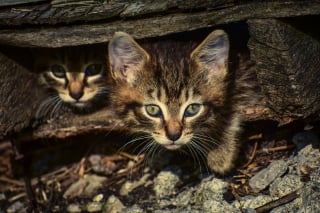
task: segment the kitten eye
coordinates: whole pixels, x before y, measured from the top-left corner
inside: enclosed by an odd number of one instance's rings
[[[58,78],[65,78],[65,68],[64,70],[63,66],[59,65],[55,65],[51,66],[51,71],[54,76]]]
[[[88,66],[85,71],[85,75],[88,76],[93,76],[98,74],[102,71],[103,67],[103,64],[92,64]]]
[[[160,107],[156,105],[152,105],[153,104],[149,105],[146,105],[145,107],[146,111],[148,114],[149,115],[153,117],[160,117],[162,114]]]
[[[197,114],[200,110],[201,105],[199,104],[192,104],[188,105],[184,113],[184,116],[187,117],[191,117]]]

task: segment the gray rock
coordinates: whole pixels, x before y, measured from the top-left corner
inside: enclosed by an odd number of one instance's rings
[[[235,206],[230,205],[230,204],[223,200],[218,201],[216,200],[205,200],[207,201],[203,202],[203,212],[209,213],[213,213],[230,212],[235,213],[239,212],[241,213],[240,209],[235,207]]]
[[[205,201],[210,200],[214,200],[219,201],[224,200],[224,194],[229,190],[229,186],[228,183],[220,179],[212,177],[211,177],[204,179],[201,183],[197,188],[195,194],[193,198],[195,204],[201,204]]]
[[[81,207],[77,204],[69,204],[67,207],[67,212],[72,213],[77,213],[82,212],[82,211]]]
[[[134,206],[127,208],[122,211],[122,213],[145,213],[145,211],[137,205],[134,205]]]
[[[314,182],[315,184],[319,184],[320,186],[320,164],[318,168],[313,170],[310,175],[310,180]]]
[[[126,196],[132,191],[138,187],[146,184],[147,181],[150,176],[150,174],[146,174],[143,176],[137,181],[126,181],[122,186],[120,190],[120,195],[125,196]]]
[[[300,168],[302,166],[307,166],[311,168],[318,168],[320,164],[320,153],[319,149],[315,149],[311,144],[300,150],[298,154],[295,158],[295,160],[297,163],[298,168]]]
[[[63,196],[65,198],[70,198],[75,197],[80,195],[79,192],[83,192],[80,194],[83,196],[89,196],[87,197],[93,196],[94,193],[96,193],[97,189],[101,188],[103,185],[103,183],[108,179],[105,177],[94,175],[84,175],[84,176],[70,186],[66,191]]]
[[[235,206],[240,209],[241,208],[245,209],[245,210],[250,212],[253,209],[263,206],[263,205],[272,201],[278,198],[274,197],[273,197],[266,195],[253,196],[249,195],[249,196],[242,197],[239,202],[237,201],[234,202]]]
[[[121,213],[125,207],[122,203],[116,196],[113,195],[109,197],[105,204],[104,204],[102,213]]]
[[[23,205],[25,204],[21,203],[23,202],[18,201],[14,202],[9,208],[7,208],[6,212],[9,213],[26,213],[27,211],[27,207]]]
[[[189,205],[191,200],[192,200],[193,194],[193,190],[191,189],[187,190],[186,190],[182,192],[177,195],[173,202],[174,205],[180,207],[185,207]]]
[[[103,194],[99,194],[95,196],[94,196],[92,200],[94,201],[92,202],[101,202],[103,200],[104,196]]]
[[[6,200],[6,197],[4,193],[0,193],[0,201],[5,200]]]
[[[271,184],[269,189],[271,197],[272,196],[276,196],[281,197],[286,195],[303,187],[304,183],[299,179],[302,179],[298,176],[289,174],[290,175],[287,175],[282,178],[278,178]]]
[[[176,184],[180,181],[181,170],[179,167],[175,166],[172,166],[168,167],[164,170],[160,172],[154,180],[154,184],[153,189],[154,190],[157,197],[161,199],[161,198],[165,198],[165,197],[176,194],[175,188]]]
[[[300,213],[309,213],[320,212],[320,185],[316,183],[310,182],[300,191],[301,200],[302,198],[302,204],[300,210],[297,212]]]
[[[249,184],[252,189],[254,192],[258,192],[264,189],[270,185],[275,179],[281,176],[286,172],[288,167],[287,163],[283,160],[280,160],[272,162],[267,168],[266,168],[260,171],[249,180]]]
[[[101,212],[103,205],[102,203],[98,202],[89,202],[86,207],[86,210],[89,212]]]

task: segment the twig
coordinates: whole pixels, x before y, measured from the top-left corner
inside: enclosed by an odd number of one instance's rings
[[[274,201],[267,203],[266,204],[255,209],[256,212],[259,213],[267,212],[274,208],[286,203],[287,203],[299,197],[300,196],[297,191],[295,191],[293,192],[288,194]]]
[[[255,144],[253,150],[247,163],[240,168],[244,168],[248,166],[253,160],[257,152],[258,142],[255,142]]]
[[[0,176],[0,181],[10,183],[15,185],[24,187],[25,185],[26,184],[22,181],[15,180],[7,178],[8,177]]]
[[[292,144],[293,145],[288,145],[276,147],[270,148],[264,148],[260,150],[257,151],[258,155],[260,153],[265,153],[278,151],[282,151],[292,149],[296,147],[296,145]]]
[[[136,162],[138,161],[141,156],[140,154],[139,156],[128,154],[130,153],[123,152],[118,153],[123,156]]]
[[[8,202],[11,203],[19,199],[27,196],[28,195],[24,192],[21,193],[16,195],[8,199]]]
[[[248,140],[257,140],[262,139],[263,136],[261,132],[260,134],[253,135],[248,137]]]

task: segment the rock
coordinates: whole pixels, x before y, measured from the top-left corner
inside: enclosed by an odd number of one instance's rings
[[[77,204],[69,204],[67,207],[67,212],[72,213],[77,213],[82,212],[81,207]]]
[[[235,206],[230,205],[230,204],[223,200],[218,201],[216,200],[205,200],[207,201],[203,202],[203,212],[214,213],[228,212],[237,213],[237,212],[241,213],[240,209],[235,207]]]
[[[188,205],[189,203],[190,205],[190,200],[192,200],[193,195],[193,191],[191,190],[186,190],[182,192],[177,195],[173,203],[176,206],[180,207],[184,207]]]
[[[298,212],[299,213],[307,213],[320,212],[320,185],[316,183],[310,182],[301,190],[300,191],[300,195],[302,200],[302,204]]]
[[[6,200],[6,195],[4,193],[0,193],[0,201],[5,200]]]
[[[122,211],[125,207],[122,203],[116,196],[112,195],[113,196],[110,196],[105,204],[104,204],[102,213],[121,213]]]
[[[7,208],[6,212],[9,213],[26,213],[27,211],[27,207],[23,205],[25,204],[21,203],[23,202],[18,201],[14,202],[9,208]]]
[[[242,197],[239,202],[235,201],[235,206],[239,208],[239,209],[242,208],[249,212],[252,212],[252,210],[261,206],[276,199],[277,198],[266,195],[260,195],[255,197],[250,195],[248,196]]]
[[[180,181],[181,170],[179,167],[175,166],[171,166],[167,167],[157,175],[158,176],[154,179],[154,183],[153,190],[154,190],[157,197],[161,199],[162,198],[164,198],[168,196],[176,194],[175,188],[176,184]]]
[[[92,196],[95,192],[96,194],[97,189],[101,188],[103,185],[103,183],[108,179],[105,177],[94,175],[85,175],[69,187],[66,191],[63,196],[65,198],[72,198],[80,195],[85,196]]]
[[[281,176],[286,172],[288,167],[287,163],[283,160],[280,160],[272,162],[267,168],[266,168],[260,171],[249,180],[249,184],[253,191],[257,193],[258,192],[264,189],[268,186],[277,178]]]
[[[204,179],[199,186],[198,185],[193,199],[195,199],[194,203],[198,204],[202,203],[207,200],[214,200],[219,201],[224,200],[224,195],[229,189],[228,183],[220,179],[213,177],[209,177],[205,179]]]
[[[315,149],[311,144],[309,145],[306,146],[306,147],[299,151],[298,155],[293,159],[298,163],[298,167],[305,166],[307,166],[311,168],[318,168],[320,164],[320,153],[319,149]]]
[[[96,195],[93,199],[94,202],[101,202],[103,200],[104,196],[103,194],[100,194]]]
[[[133,206],[125,209],[120,213],[144,213],[146,212],[137,205],[135,205]]]
[[[270,193],[271,196],[275,196],[282,197],[286,195],[303,187],[303,182],[301,181],[299,176],[290,174],[288,175],[287,175],[282,178],[278,178],[271,184],[269,189]]]
[[[132,191],[138,187],[146,184],[147,181],[150,176],[150,174],[145,174],[140,180],[131,182],[132,181],[126,181],[122,186],[120,190],[120,195],[125,196],[126,196]]]
[[[98,202],[89,202],[86,207],[86,210],[89,212],[100,212],[102,209],[102,203]]]

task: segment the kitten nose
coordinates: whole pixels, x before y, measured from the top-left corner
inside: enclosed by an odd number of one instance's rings
[[[78,100],[83,96],[83,91],[70,91],[69,94],[73,99]]]
[[[165,127],[166,134],[167,138],[171,140],[171,141],[175,141],[179,139],[182,134],[182,127],[180,123],[176,121],[172,120],[168,120]]]
[[[175,141],[179,139],[181,135],[181,134],[180,130],[179,132],[168,133],[166,134],[168,139],[171,139],[169,140]]]
[[[83,85],[80,83],[76,81],[77,82],[71,82],[69,86],[69,95],[74,99],[78,101],[83,95],[84,94],[83,91]]]

